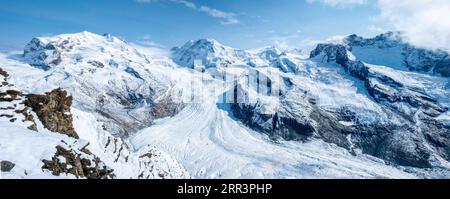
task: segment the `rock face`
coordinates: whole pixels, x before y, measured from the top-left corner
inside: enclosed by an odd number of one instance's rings
[[[101,179],[114,178],[113,170],[109,169],[99,158],[94,155],[85,147],[80,149],[72,148],[67,145],[64,144],[56,146],[56,152],[51,160],[43,160],[44,166],[43,164],[42,169],[51,171],[53,175],[58,176],[62,174],[72,174],[78,178],[97,179]]]
[[[402,66],[408,70],[423,72],[435,70],[439,63],[445,63],[445,56],[440,52],[427,51],[423,49],[414,48],[404,43],[393,33],[387,33],[371,39],[364,39],[353,35],[348,37],[340,44],[319,44],[310,54],[310,61],[344,68],[344,74],[340,74],[339,78],[346,75],[355,77],[354,82],[359,85],[358,92],[364,93],[365,103],[375,103],[376,109],[367,109],[348,106],[335,107],[331,109],[317,103],[328,99],[318,90],[310,93],[311,87],[302,89],[303,82],[293,83],[295,78],[291,79],[290,75],[284,77],[280,95],[276,97],[262,94],[254,102],[247,102],[241,99],[230,105],[230,109],[234,116],[252,129],[266,134],[275,139],[307,141],[312,138],[320,139],[326,142],[333,143],[352,152],[358,151],[375,156],[398,165],[425,168],[433,167],[432,160],[436,154],[448,160],[450,143],[450,128],[436,118],[450,110],[447,106],[442,104],[440,99],[426,88],[402,81],[406,76],[401,72],[396,73],[367,64],[353,53],[361,56],[361,52],[367,49],[376,50],[377,54],[370,55],[374,57],[380,56],[393,63],[397,58],[407,65]],[[271,62],[274,68],[278,68],[285,73],[297,73],[308,65],[291,58],[286,62],[282,62],[284,54],[273,50],[260,52],[261,57]],[[251,88],[244,87],[240,81],[234,88],[235,98],[242,96],[249,96]],[[324,78],[324,74],[313,81],[320,81],[326,79],[325,84],[333,84],[333,76]],[[258,82],[255,90],[267,87],[272,84],[269,76],[269,82]],[[393,49],[400,50],[400,54],[387,58]],[[311,77],[320,72],[314,72],[306,71],[307,76]],[[410,76],[419,80],[425,76]],[[422,67],[429,63],[430,67]],[[442,97],[448,94],[444,93]]]
[[[70,137],[79,138],[73,127],[73,121],[72,116],[70,112],[70,108],[72,104],[72,97],[67,95],[67,92],[61,89],[57,89],[42,95],[36,95],[32,94],[27,96],[25,103],[27,106],[31,107],[34,112],[38,115],[39,119],[47,129],[51,131],[60,133],[66,135]]]
[[[367,67],[360,61],[353,60],[349,59],[347,47],[337,44],[338,45],[328,44],[318,44],[316,48],[310,53],[310,58],[321,57],[322,61],[329,62],[333,62],[337,63],[341,65],[352,75],[362,80],[366,78],[369,72]]]
[[[34,117],[31,113],[30,108],[24,106],[25,95],[21,92],[12,84],[8,83],[9,76],[7,72],[0,68],[0,78],[3,77],[2,83],[0,85],[0,120],[5,119],[11,123],[16,123],[24,125],[31,130],[37,131],[35,122]]]
[[[10,172],[15,166],[15,164],[9,161],[3,160],[4,161],[0,161],[0,171],[3,172]]]
[[[61,53],[56,44],[54,43],[44,43],[40,40],[38,38],[34,38],[33,40],[26,45],[23,56],[27,59],[29,60],[30,65],[46,70],[50,69],[50,67],[57,65],[62,62],[61,61]]]
[[[365,38],[355,35],[351,35],[345,38],[343,42],[356,56],[366,63],[382,65],[387,65],[399,68],[405,68],[411,71],[413,71],[432,73],[441,75],[445,77],[450,77],[450,57],[447,52],[440,50],[436,50],[434,51],[415,47],[403,41],[401,33],[397,32],[390,32],[371,38]]]
[[[231,110],[234,116],[240,119],[243,123],[260,132],[267,134],[274,139],[281,138],[287,140],[296,140],[305,141],[312,136],[316,131],[312,124],[312,121],[306,116],[311,112],[312,108],[304,99],[300,99],[292,104],[283,100],[284,96],[280,96],[281,100],[281,106],[276,110],[266,110],[272,108],[264,106],[268,105],[261,101],[256,101],[252,103],[241,103],[245,100],[239,99],[234,101],[237,102],[231,104]],[[249,96],[248,90],[244,89],[240,84],[235,87],[235,93],[239,96]],[[302,107],[302,111],[293,113],[287,108],[283,108],[290,106]]]
[[[347,46],[336,44],[320,44],[311,54],[311,58],[320,58],[324,62],[330,62],[339,64],[351,75],[363,81],[364,87],[372,98],[383,107],[384,111],[388,113],[397,120],[401,120],[403,125],[393,123],[389,124],[365,126],[346,127],[337,133],[350,135],[352,143],[360,148],[367,153],[401,165],[419,167],[431,167],[429,159],[433,151],[438,151],[438,154],[448,160],[449,155],[448,150],[450,142],[448,135],[450,132],[450,128],[445,126],[436,119],[438,116],[448,111],[448,107],[441,105],[435,97],[429,94],[424,90],[397,81],[395,76],[390,76],[379,70],[372,69],[356,58],[350,59],[351,49]],[[397,41],[393,41],[385,36],[378,37],[373,40],[364,40],[351,35],[347,40],[350,40],[353,46],[378,45],[382,48],[387,48],[398,45]],[[343,117],[347,115],[343,113],[335,113],[333,117]],[[426,145],[430,145],[435,148],[430,150]],[[419,70],[416,66],[413,70]]]
[[[1,68],[0,69],[0,75],[4,77],[5,78],[9,76],[9,74]]]

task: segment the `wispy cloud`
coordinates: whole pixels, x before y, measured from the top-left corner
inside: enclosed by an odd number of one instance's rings
[[[278,32],[274,30],[270,30],[269,29],[268,34],[276,34],[273,36],[269,37],[269,38],[274,45],[278,48],[284,50],[289,50],[292,44],[297,42],[301,36],[301,31],[299,30],[293,32],[277,33]]]
[[[152,3],[160,1],[167,1],[175,3],[180,4],[190,9],[200,12],[204,13],[212,17],[220,19],[222,24],[228,25],[229,24],[237,24],[241,22],[237,19],[237,18],[236,14],[231,12],[227,12],[206,6],[202,5],[198,5],[192,2],[185,0],[134,0],[138,3]]]
[[[367,3],[367,0],[305,0],[309,3],[320,3],[324,5],[335,7],[345,7],[355,5],[361,5]]]
[[[450,0],[398,0],[394,1],[384,0],[378,0],[378,5],[381,13],[381,17],[392,24],[396,29],[403,32],[406,40],[417,46],[430,48],[433,49],[440,48],[450,51],[450,24],[448,20],[450,17]]]
[[[414,45],[431,49],[442,49],[450,52],[450,24],[446,19],[450,18],[450,0],[373,0],[376,2],[380,12],[378,16],[374,17],[375,21],[386,23],[388,24],[398,31],[402,31],[404,39]],[[355,5],[362,5],[368,3],[368,0],[304,0],[309,3],[320,3],[327,6],[336,7],[345,7]],[[371,35],[381,33],[386,31],[385,29],[374,25],[369,25],[367,31],[367,33]]]
[[[150,35],[148,34],[146,34],[142,39],[137,41],[137,43],[144,46],[151,47],[164,48],[164,46],[156,42],[155,42],[152,40]]]

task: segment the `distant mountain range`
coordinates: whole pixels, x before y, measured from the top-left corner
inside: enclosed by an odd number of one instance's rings
[[[35,38],[26,45],[23,52],[11,52],[0,54],[0,158],[3,178],[450,178],[450,58],[447,52],[417,48],[402,40],[401,33],[389,32],[370,39],[351,34],[338,42],[319,44],[308,56],[298,50],[283,50],[272,47],[250,50],[242,50],[226,46],[213,39],[190,41],[180,47],[172,48],[168,56],[152,54],[109,34],[99,35],[88,32]]]

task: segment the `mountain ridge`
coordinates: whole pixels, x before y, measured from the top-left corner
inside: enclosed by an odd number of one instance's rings
[[[445,71],[445,59],[438,53],[412,47],[399,41],[390,39],[394,32],[368,40],[354,35],[346,38],[348,44],[318,44],[308,59],[296,51],[285,51],[272,47],[249,51],[225,46],[212,39],[192,41],[173,49],[170,57],[149,56],[116,37],[84,32],[34,39],[26,46],[22,55],[0,57],[1,71],[6,71],[17,88],[26,93],[43,93],[58,88],[66,90],[73,98],[74,127],[81,139],[90,141],[95,153],[117,172],[117,177],[159,177],[147,168],[158,164],[163,172],[172,165],[176,173],[162,176],[203,178],[252,177],[347,177],[435,177],[450,176],[450,146],[448,118],[450,105],[448,83]],[[432,65],[427,72],[419,66],[404,65],[380,66],[382,59],[367,59],[367,49],[375,50],[380,58],[394,50],[401,50],[393,60],[415,60]],[[154,145],[169,167],[153,162],[151,157],[144,163],[138,157],[150,150],[148,145]],[[130,172],[137,162],[147,165],[140,173]],[[301,167],[311,172],[298,173],[297,162],[303,162]],[[198,70],[196,60],[203,62],[202,70]],[[310,156],[300,150],[308,151],[318,156]],[[18,167],[27,167],[16,161]],[[125,160],[133,157],[133,163]],[[279,152],[276,157],[271,150]]]

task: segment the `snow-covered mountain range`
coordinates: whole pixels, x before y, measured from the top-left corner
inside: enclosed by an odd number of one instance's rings
[[[307,56],[296,50],[282,50],[272,47],[250,50],[242,50],[226,46],[213,39],[190,41],[180,47],[172,48],[168,56],[151,54],[113,36],[84,32],[50,37],[33,38],[25,47],[23,51],[0,54],[0,61],[0,158],[3,178],[296,178],[450,178],[450,58],[446,52],[417,48],[403,41],[400,33],[391,32],[367,39],[354,35],[346,36],[341,42],[320,44]]]

